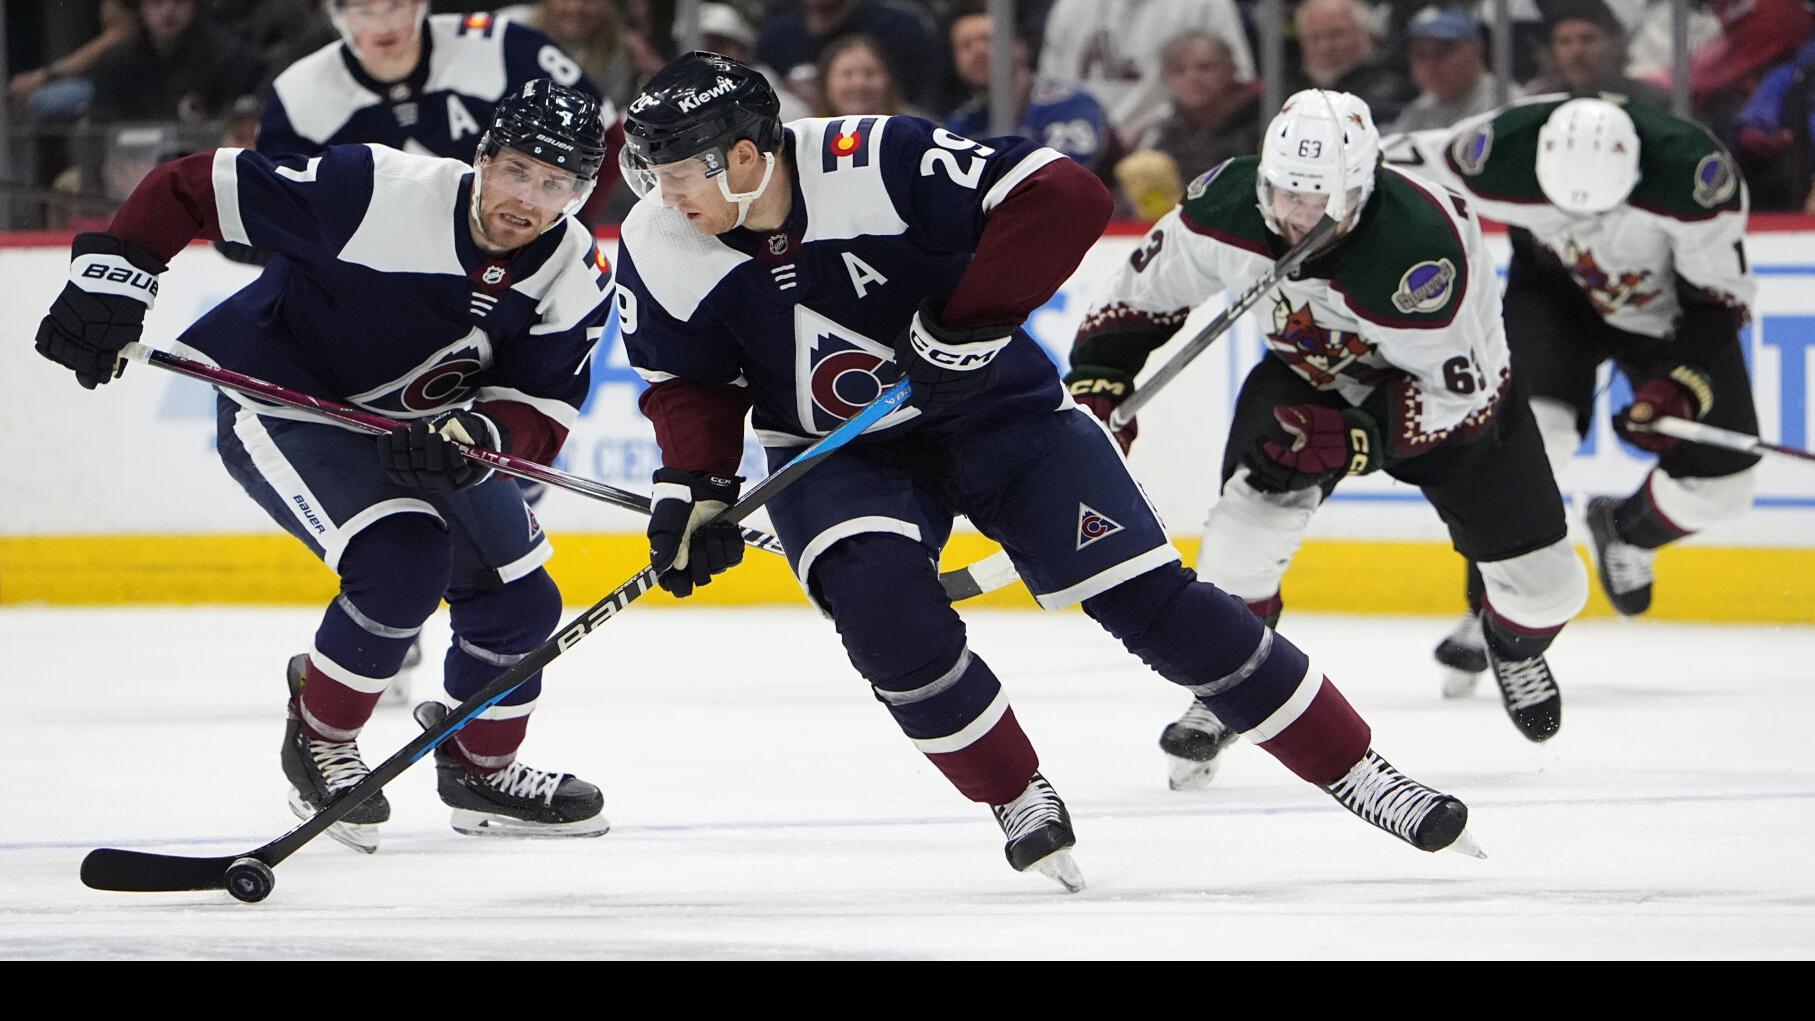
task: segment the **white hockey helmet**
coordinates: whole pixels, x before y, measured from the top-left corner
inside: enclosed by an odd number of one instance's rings
[[[1569,213],[1583,215],[1603,213],[1623,203],[1639,181],[1639,140],[1631,117],[1617,104],[1601,98],[1576,98],[1563,103],[1553,111],[1539,132],[1535,172],[1541,189],[1552,204]]]
[[[1262,142],[1257,188],[1260,209],[1269,229],[1285,234],[1275,214],[1274,191],[1334,196],[1339,187],[1349,198],[1344,217],[1345,229],[1372,194],[1380,150],[1380,137],[1366,102],[1353,94],[1310,88],[1291,95],[1269,125]]]

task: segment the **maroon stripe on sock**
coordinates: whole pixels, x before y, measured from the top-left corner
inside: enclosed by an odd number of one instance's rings
[[[1037,754],[1009,707],[998,722],[985,734],[966,748],[954,752],[927,753],[927,757],[965,797],[976,802],[992,805],[1004,804],[1021,795],[1039,766]]]
[[[1681,538],[1691,534],[1693,530],[1684,527],[1674,521],[1666,514],[1662,510],[1656,499],[1653,486],[1660,470],[1655,468],[1647,476],[1645,483],[1641,490],[1644,500],[1659,521],[1670,529],[1676,532],[1676,538]]]
[[[529,714],[501,720],[475,719],[457,732],[454,742],[457,749],[476,768],[485,772],[493,772],[510,763],[525,738]]]
[[[301,692],[301,700],[306,713],[302,720],[303,729],[315,740],[340,741],[342,736],[319,733],[309,720],[319,721],[322,726],[345,732],[357,733],[370,718],[382,694],[370,694],[348,687],[318,669],[311,658],[308,662]]]
[[[1567,621],[1552,626],[1540,627],[1532,627],[1519,624],[1509,619],[1494,609],[1489,598],[1484,592],[1482,602],[1483,612],[1498,626],[1517,635],[1533,637],[1544,637],[1557,635],[1566,626]]]
[[[1371,729],[1336,687],[1325,677],[1311,703],[1298,718],[1277,735],[1259,745],[1302,779],[1325,787],[1343,777],[1365,754],[1371,742]]]

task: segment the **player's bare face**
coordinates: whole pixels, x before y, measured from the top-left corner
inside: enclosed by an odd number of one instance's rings
[[[419,49],[418,29],[423,12],[424,0],[348,0],[336,9],[336,14],[354,49],[369,71],[382,78],[386,77],[382,72],[407,58],[413,64]]]
[[[569,173],[508,148],[480,161],[480,196],[475,237],[482,247],[495,251],[513,250],[531,242],[563,215],[569,206],[585,195],[585,182]]]
[[[737,221],[737,206],[725,199],[715,177],[709,176],[707,166],[699,159],[687,159],[677,163],[661,165],[651,168],[663,205],[685,215],[690,223],[706,234],[715,236],[731,229]]]
[[[1272,193],[1273,215],[1280,225],[1283,236],[1289,244],[1296,244],[1306,236],[1324,214],[1328,206],[1329,197],[1327,193],[1294,192],[1276,188]]]

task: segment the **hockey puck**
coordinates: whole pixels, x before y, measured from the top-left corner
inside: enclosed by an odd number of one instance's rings
[[[226,888],[235,899],[247,903],[255,903],[263,900],[271,893],[275,883],[275,874],[271,867],[257,858],[244,857],[234,861],[226,871]]]

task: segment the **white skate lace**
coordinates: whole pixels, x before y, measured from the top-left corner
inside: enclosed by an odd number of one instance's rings
[[[1228,733],[1229,729],[1219,720],[1200,702],[1194,699],[1190,706],[1180,718],[1175,721],[1176,725],[1200,731],[1216,738]]]
[[[1604,550],[1602,560],[1607,571],[1609,584],[1613,591],[1623,594],[1645,588],[1653,583],[1655,551],[1621,541],[1616,537],[1611,538]]]
[[[566,774],[535,769],[514,761],[511,765],[486,776],[486,782],[508,796],[541,800],[546,805],[551,804],[555,794]]]
[[[1366,821],[1411,841],[1417,828],[1444,795],[1405,776],[1371,750],[1343,778],[1328,788],[1335,797]]]
[[[357,783],[369,774],[369,770],[360,757],[356,743],[319,741],[311,739],[308,743],[309,753],[327,788],[332,791],[339,791]]]
[[[1510,709],[1521,710],[1540,704],[1557,697],[1558,691],[1543,655],[1528,659],[1502,662],[1497,677]]]
[[[1043,777],[1036,775],[1022,795],[1008,804],[991,806],[1010,844],[1047,823],[1057,824],[1061,821],[1060,802],[1056,793]]]

